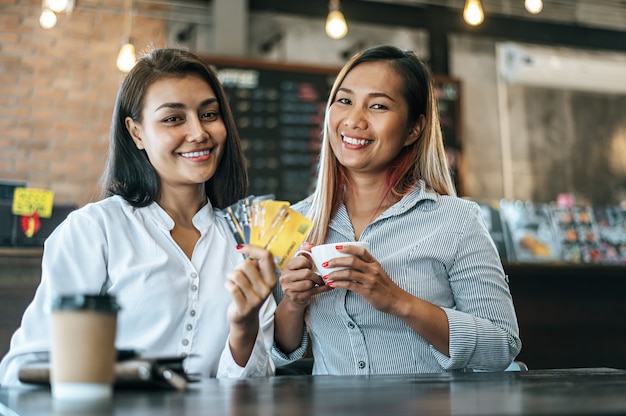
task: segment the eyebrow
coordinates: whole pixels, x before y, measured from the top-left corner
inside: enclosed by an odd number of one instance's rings
[[[163,108],[182,109],[186,107],[184,104],[180,103],[171,102],[167,102],[160,105],[155,109],[155,112]],[[213,97],[203,101],[200,103],[200,107],[204,107],[211,104],[215,103],[219,103],[217,98]]]
[[[373,92],[368,94],[368,96],[373,97],[381,97],[386,98],[394,102],[396,101],[390,96],[384,93],[380,92]],[[341,87],[336,91],[338,92],[355,93],[351,89],[343,87]]]

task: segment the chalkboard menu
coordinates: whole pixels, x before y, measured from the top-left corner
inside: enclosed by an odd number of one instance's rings
[[[250,180],[249,195],[274,194],[277,199],[296,202],[306,197],[314,190],[325,106],[333,82],[340,68],[331,68],[274,63],[233,58],[205,57],[206,61],[214,67],[229,99],[247,160]],[[455,178],[458,178],[458,163],[461,148],[458,138],[458,106],[459,90],[457,80],[437,77],[437,95],[449,160],[456,171]]]
[[[205,57],[206,61],[214,67],[229,99],[247,160],[250,181],[249,194],[259,195],[274,194],[277,199],[296,202],[308,196],[313,190],[321,141],[324,111],[328,95],[339,68],[326,68],[279,64],[254,61]]]

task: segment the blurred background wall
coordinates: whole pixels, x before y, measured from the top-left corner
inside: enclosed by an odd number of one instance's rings
[[[342,2],[349,28],[348,36],[337,41],[327,37],[323,29],[328,6],[326,1],[297,2],[245,0],[182,1],[134,0],[131,7],[132,39],[138,53],[150,46],[182,46],[208,56],[233,56],[277,62],[340,67],[355,51],[384,42],[411,49],[434,62],[434,71],[461,80],[461,136],[463,143],[462,183],[464,196],[484,200],[511,198],[551,202],[558,193],[571,192],[580,200],[596,203],[615,203],[626,199],[626,157],[621,157],[626,148],[626,99],[623,91],[577,91],[576,82],[563,86],[506,84],[499,74],[498,45],[507,41],[541,42],[555,53],[579,54],[581,61],[610,58],[623,59],[626,42],[626,10],[606,8],[615,1],[591,2],[570,2],[572,14],[550,15],[550,0],[545,1],[543,16],[523,16],[522,1],[482,2],[487,16],[483,25],[468,30],[461,17],[463,1],[408,1],[380,2],[353,0]],[[0,107],[0,179],[26,181],[29,186],[53,189],[56,202],[82,205],[96,198],[99,178],[105,161],[111,115],[117,89],[124,75],[115,68],[116,56],[124,38],[128,1],[119,0],[76,0],[71,15],[60,15],[56,27],[44,30],[39,23],[42,2],[38,0],[3,0],[0,4]],[[584,41],[562,45],[577,32]],[[625,75],[613,82],[626,85]],[[565,7],[562,2],[553,0],[554,6]],[[601,11],[612,19],[597,17]],[[585,55],[591,49],[595,55],[590,58]],[[512,36],[507,37],[507,21]]]

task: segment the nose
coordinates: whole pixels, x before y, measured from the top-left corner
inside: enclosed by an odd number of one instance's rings
[[[186,136],[186,140],[189,142],[203,142],[207,140],[210,136],[208,132],[199,117],[190,117],[187,122],[188,128]]]
[[[357,106],[352,106],[346,113],[344,121],[344,125],[347,127],[359,129],[363,129],[367,128],[367,121],[365,116],[364,111],[361,107]]]

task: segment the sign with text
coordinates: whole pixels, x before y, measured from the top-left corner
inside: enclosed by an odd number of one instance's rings
[[[36,213],[41,218],[50,218],[52,215],[54,196],[54,192],[46,189],[28,188],[23,188],[19,187],[15,188],[12,207],[12,212],[14,215],[25,216],[31,216]]]

